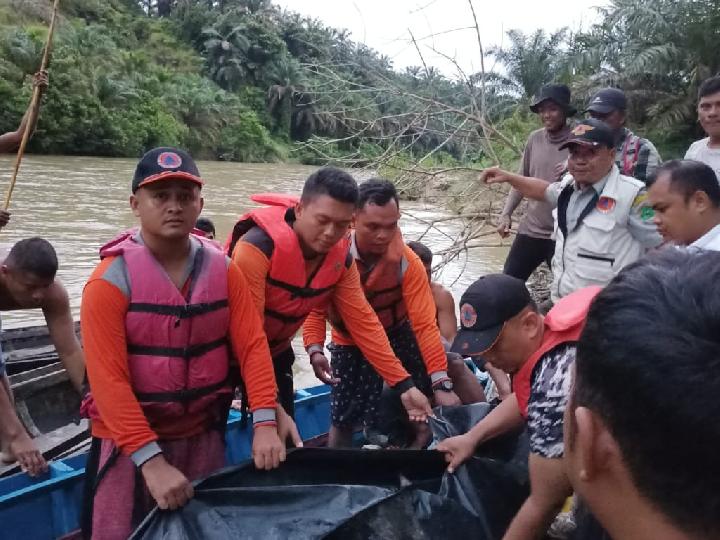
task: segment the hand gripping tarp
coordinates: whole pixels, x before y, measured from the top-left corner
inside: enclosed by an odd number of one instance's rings
[[[291,451],[281,468],[269,472],[256,470],[251,461],[223,470],[197,483],[194,498],[183,508],[173,512],[154,510],[134,534],[133,539],[160,540],[248,538],[261,540],[325,538],[334,539],[454,538],[461,534],[476,540],[500,538],[528,494],[529,485],[527,468],[528,448],[526,434],[505,437],[482,447],[477,455],[453,474],[447,474],[443,456],[436,451],[302,449]],[[437,440],[465,432],[489,411],[487,403],[442,410],[431,422]]]

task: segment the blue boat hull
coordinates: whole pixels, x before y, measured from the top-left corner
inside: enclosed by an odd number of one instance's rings
[[[0,522],[2,526],[2,538],[6,540],[53,540],[79,529],[85,471],[86,455],[81,455],[51,463],[49,473],[34,480],[25,474],[17,474],[0,481]],[[295,410],[297,426],[304,441],[327,434],[330,424],[330,395],[328,386],[321,385],[296,392]],[[231,410],[226,437],[226,465],[234,465],[250,457],[251,449],[251,426],[242,427],[239,413]]]

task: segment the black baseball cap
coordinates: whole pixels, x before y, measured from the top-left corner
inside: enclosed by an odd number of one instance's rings
[[[561,150],[575,144],[592,147],[604,146],[611,148],[615,148],[615,136],[611,128],[606,124],[599,120],[590,118],[579,122],[572,130],[568,140],[558,148]]]
[[[535,98],[533,103],[530,106],[530,110],[535,113],[539,113],[539,108],[542,103],[546,101],[552,101],[562,108],[567,116],[574,116],[578,110],[570,104],[571,93],[569,87],[563,84],[549,84],[542,87],[539,93]]]
[[[169,147],[160,147],[148,151],[140,160],[136,168],[131,187],[133,194],[138,189],[152,183],[163,180],[188,180],[202,187],[204,183],[200,176],[197,166],[191,156],[183,150]]]
[[[489,350],[499,337],[506,322],[516,316],[532,302],[530,294],[523,281],[514,277],[503,274],[490,274],[480,278],[471,285],[462,296],[460,302],[460,320],[461,326],[452,344],[451,351],[466,357],[480,355]]]
[[[607,114],[617,110],[627,110],[627,102],[625,94],[622,90],[615,88],[605,88],[598,91],[589,101],[587,108],[584,112],[595,112],[601,114]]]

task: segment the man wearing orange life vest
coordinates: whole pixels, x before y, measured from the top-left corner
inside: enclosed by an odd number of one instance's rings
[[[281,202],[269,207],[256,209],[240,219],[234,228],[228,243],[228,250],[247,278],[258,309],[264,317],[264,327],[272,354],[281,403],[289,413],[293,412],[293,389],[292,366],[294,358],[291,340],[313,309],[326,309],[332,302],[343,319],[352,338],[361,345],[363,353],[384,380],[398,391],[411,420],[425,421],[431,410],[428,400],[415,386],[410,376],[393,353],[383,328],[363,293],[357,268],[349,251],[348,231],[358,197],[357,183],[350,175],[338,169],[328,167],[316,171],[306,180],[299,203]],[[321,374],[324,382],[335,383],[328,374]]]
[[[464,355],[481,354],[488,362],[512,375],[513,393],[467,433],[441,441],[437,449],[445,454],[450,473],[471,457],[476,447],[498,436],[520,428],[527,424],[530,440],[529,464],[531,492],[504,536],[505,540],[527,540],[542,537],[572,491],[570,483],[563,466],[563,418],[571,388],[572,372],[577,345],[591,302],[601,289],[597,286],[580,289],[560,299],[545,317],[540,314],[523,282],[511,276],[496,274],[483,277],[470,286],[461,299],[460,306],[461,328],[453,344],[453,350]]]
[[[163,509],[182,507],[193,495],[192,482],[224,466],[224,428],[232,396],[231,369],[235,357],[248,394],[254,422],[253,455],[257,468],[276,468],[286,453],[277,431],[290,433],[299,442],[293,422],[278,406],[269,350],[244,274],[211,241],[190,234],[203,206],[201,177],[190,155],[173,148],[157,148],[147,153],[138,164],[132,184],[131,207],[142,228],[123,234],[100,249],[101,260],[84,289],[81,310],[83,338],[91,395],[83,402],[84,411],[92,420],[93,441],[88,464],[88,487],[83,527],[86,536],[105,539],[126,539],[155,502]]]
[[[429,396],[434,397],[435,405],[460,405],[448,373],[448,363],[435,317],[436,308],[423,264],[411,248],[405,245],[398,225],[400,216],[398,195],[393,184],[387,180],[373,179],[360,184],[350,250],[359,272],[364,294],[381,322],[395,353],[412,376],[416,386]],[[330,446],[351,446],[353,429],[359,425],[369,429],[376,425],[376,412],[382,389],[382,379],[367,361],[353,339],[337,309],[332,304],[328,310],[315,310],[305,322],[303,340],[313,366],[321,374],[331,369],[323,352],[327,318],[332,326],[332,373],[336,381],[332,388]]]

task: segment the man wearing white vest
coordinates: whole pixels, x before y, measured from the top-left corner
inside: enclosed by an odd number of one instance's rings
[[[605,286],[624,267],[640,258],[647,249],[656,247],[663,242],[653,221],[653,211],[648,201],[644,183],[634,178],[621,175],[615,163],[615,140],[612,130],[604,123],[595,119],[588,119],[578,124],[563,147],[569,148],[568,173],[560,182],[550,183],[541,179],[522,176],[496,168],[485,169],[480,179],[487,183],[509,183],[526,197],[546,201],[554,206],[556,247],[552,263],[553,279],[550,298],[554,302],[576,290],[592,285]]]

